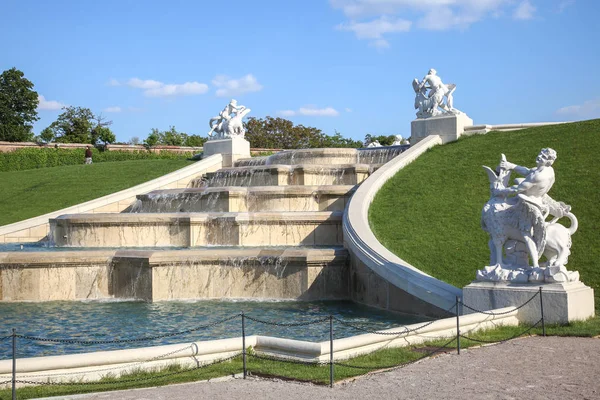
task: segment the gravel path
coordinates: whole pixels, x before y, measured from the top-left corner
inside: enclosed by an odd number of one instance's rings
[[[462,351],[460,356],[454,353],[428,359],[406,367],[360,377],[351,381],[337,384],[333,389],[313,385],[254,378],[192,383],[153,388],[64,397],[64,399],[95,399],[127,400],[166,399],[172,400],[211,399],[280,400],[333,399],[492,399],[600,399],[600,340],[587,338],[531,337],[511,341],[507,343]]]

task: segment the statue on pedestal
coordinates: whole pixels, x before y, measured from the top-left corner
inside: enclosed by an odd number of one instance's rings
[[[430,69],[421,82],[415,78],[412,83],[414,90],[416,94],[414,106],[417,111],[417,118],[428,118],[446,113],[457,114],[461,112],[453,107],[453,93],[456,88],[456,84],[444,84],[435,69]]]
[[[548,194],[556,179],[552,165],[558,156],[553,149],[547,148],[541,150],[536,159],[536,167],[528,168],[509,163],[503,154],[497,171],[485,166],[490,182],[491,197],[482,210],[481,224],[483,229],[490,234],[490,265],[477,272],[477,281],[505,281],[525,283],[530,282],[570,282],[579,280],[579,272],[567,271],[566,267],[571,245],[571,235],[577,231],[577,218],[571,212],[571,207],[562,202],[555,201]],[[513,170],[525,177],[516,179],[514,185],[509,186],[510,176]],[[567,217],[571,223],[569,229],[556,222],[563,217]],[[538,263],[542,255],[546,256],[547,263]],[[545,221],[550,214],[554,218],[550,221]]]
[[[209,124],[211,129],[208,134],[209,140],[218,139],[222,139],[234,137],[239,137],[244,138],[245,132],[242,120],[251,110],[242,105],[238,106],[236,100],[232,99],[228,105],[216,116],[210,119]]]

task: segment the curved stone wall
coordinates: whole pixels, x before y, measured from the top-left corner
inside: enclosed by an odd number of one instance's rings
[[[422,272],[384,247],[377,239],[371,230],[368,219],[368,210],[375,195],[387,180],[430,148],[443,143],[439,136],[429,136],[384,165],[363,182],[348,203],[343,222],[344,244],[351,254],[351,285],[354,301],[389,310],[438,316],[449,315],[448,311],[455,304],[456,296],[462,296],[461,290]]]

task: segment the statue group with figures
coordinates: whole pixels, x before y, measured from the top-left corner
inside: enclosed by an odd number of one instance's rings
[[[497,170],[484,166],[490,180],[490,198],[483,208],[481,219],[482,228],[489,234],[490,265],[477,272],[477,281],[504,281],[520,283],[537,282],[553,283],[579,281],[579,272],[567,271],[566,266],[570,254],[571,236],[577,229],[577,218],[571,212],[571,207],[562,202],[552,199],[548,194],[555,181],[555,174],[552,166],[557,157],[557,152],[549,147],[541,150],[536,159],[536,166],[532,168],[520,166],[507,161],[503,154]],[[514,180],[514,184],[510,186],[510,178],[512,170],[523,176]],[[557,222],[563,216],[571,220],[568,228]],[[542,256],[546,256],[546,262],[540,263]]]
[[[432,68],[428,72],[426,76],[420,81],[416,78],[412,82],[413,88],[416,94],[414,107],[417,111],[417,118],[425,118],[432,117],[444,114],[459,114],[461,112],[453,107],[453,94],[456,88],[456,84],[444,84],[438,75],[436,70]]]
[[[251,110],[241,105],[238,106],[236,100],[232,99],[226,107],[220,112],[218,116],[211,118],[209,122],[210,130],[208,134],[209,140],[216,139],[222,139],[238,137],[244,138],[245,130],[242,120]]]

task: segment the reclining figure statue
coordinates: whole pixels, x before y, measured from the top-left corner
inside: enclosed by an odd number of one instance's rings
[[[491,197],[483,208],[481,220],[482,228],[489,233],[490,265],[477,273],[477,280],[484,281],[543,282],[566,282],[579,280],[579,273],[566,270],[571,243],[571,236],[577,229],[577,218],[570,212],[571,207],[564,203],[555,201],[547,194],[555,182],[555,176],[552,166],[558,154],[552,149],[546,148],[541,150],[536,159],[536,167],[527,168],[508,162],[503,154],[497,172],[484,166],[489,176]],[[508,186],[512,169],[525,177],[514,180],[516,185]],[[567,217],[572,222],[569,229],[557,223],[561,217]],[[544,254],[548,261],[540,265],[539,260]],[[549,214],[554,217],[550,222],[545,221]]]

